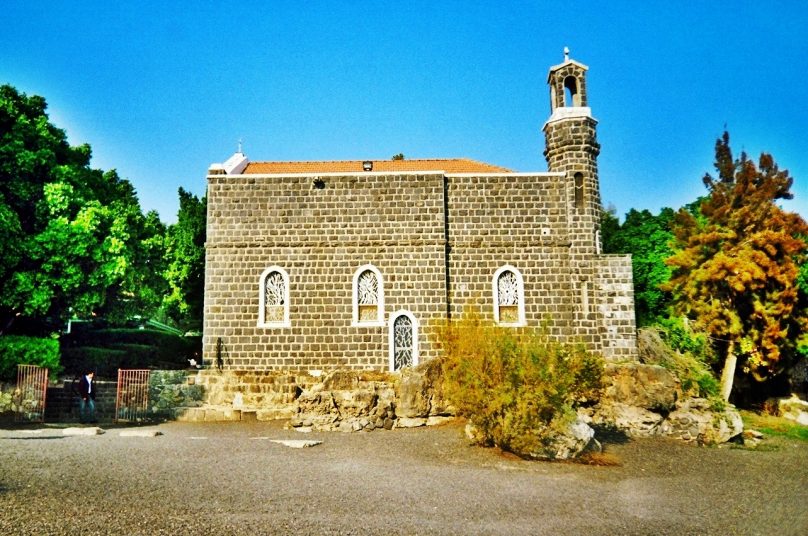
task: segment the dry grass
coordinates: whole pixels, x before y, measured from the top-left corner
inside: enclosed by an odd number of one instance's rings
[[[577,463],[594,466],[615,467],[622,466],[622,461],[616,455],[606,452],[586,452],[573,461]]]

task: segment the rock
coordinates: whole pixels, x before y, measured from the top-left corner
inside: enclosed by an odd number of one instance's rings
[[[638,356],[641,363],[662,366],[666,368],[671,368],[675,365],[676,359],[674,352],[662,339],[658,331],[653,328],[640,328],[637,333],[637,346]]]
[[[452,416],[431,416],[426,418],[426,426],[439,426],[445,424],[449,422],[453,422],[456,418]]]
[[[808,426],[808,402],[800,399],[794,394],[791,398],[778,400],[778,411],[781,416],[787,419],[795,421],[801,425]]]
[[[68,436],[81,436],[100,435],[105,433],[105,431],[99,427],[69,427],[62,430],[63,435]]]
[[[427,422],[427,418],[408,418],[397,418],[395,426],[398,428],[409,428],[425,426]]]
[[[322,441],[312,440],[271,440],[271,442],[276,443],[292,448],[306,448],[322,444]]]
[[[162,432],[155,430],[124,430],[119,433],[119,437],[156,437],[162,435]]]
[[[439,360],[433,359],[420,364],[416,367],[403,369],[400,374],[400,379],[396,392],[396,416],[401,417],[428,417],[432,415],[453,415],[450,405],[443,397],[441,385],[441,365]]]
[[[335,370],[326,374],[323,378],[321,383],[323,391],[346,390],[353,390],[359,386],[359,373],[351,370]]]
[[[749,429],[744,431],[742,435],[744,439],[762,439],[765,437],[764,434],[756,430],[753,430]]]
[[[604,387],[602,399],[621,404],[653,410],[670,411],[675,405],[679,391],[679,382],[673,374],[661,366],[636,363],[627,363],[621,364],[607,363],[604,372]]]
[[[691,442],[695,442],[707,445],[712,445],[724,443],[743,432],[743,423],[740,415],[734,407],[728,406],[719,412],[712,408],[709,400],[701,398],[688,398],[677,405],[677,409],[669,414],[667,418],[660,428],[661,434]]]
[[[531,458],[538,459],[564,460],[577,457],[589,447],[594,438],[594,430],[579,418],[565,428],[563,432],[559,432],[548,426],[544,429],[537,432],[541,438],[541,448],[526,454]]]
[[[485,444],[485,437],[479,428],[469,421],[467,422],[464,430],[467,438],[472,442],[476,444]]]
[[[617,402],[603,401],[591,409],[589,420],[593,425],[598,425],[616,429],[630,437],[650,437],[658,434],[660,425],[664,422],[664,416],[641,407],[633,406]]]

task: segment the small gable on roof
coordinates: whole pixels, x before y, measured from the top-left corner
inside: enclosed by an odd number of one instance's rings
[[[402,160],[379,160],[371,161],[373,165],[372,172],[412,172],[441,171],[447,173],[511,173],[510,169],[464,158],[456,159],[424,159]],[[348,161],[300,161],[278,162],[250,162],[244,170],[242,174],[300,174],[323,173],[360,173],[364,172],[362,159]]]

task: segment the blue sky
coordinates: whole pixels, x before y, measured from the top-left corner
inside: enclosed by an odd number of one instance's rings
[[[808,5],[805,1],[603,2],[302,1],[274,2],[40,2],[5,0],[0,11],[0,81],[48,99],[51,121],[67,131],[71,144],[91,144],[94,168],[115,169],[135,185],[144,210],[157,210],[165,222],[176,221],[178,187],[203,195],[208,164],[225,160],[235,151],[239,138],[250,160],[386,159],[402,151],[408,158],[466,157],[523,171],[546,171],[541,126],[549,115],[548,67],[562,62],[564,45],[571,48],[571,57],[589,66],[588,91],[602,149],[599,161],[602,199],[622,214],[633,208],[679,207],[705,192],[700,178],[712,168],[714,142],[727,125],[735,151],[744,150],[756,159],[765,150],[794,177],[795,200],[784,205],[808,218]]]

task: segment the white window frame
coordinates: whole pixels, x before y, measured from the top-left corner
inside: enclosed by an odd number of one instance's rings
[[[502,326],[509,327],[521,327],[527,325],[525,314],[525,303],[524,282],[521,272],[515,267],[509,264],[505,264],[494,273],[492,281],[493,310],[495,323]],[[516,276],[518,297],[518,320],[515,322],[500,322],[498,279],[504,271],[510,271]]]
[[[385,325],[384,314],[384,281],[381,273],[373,264],[366,264],[359,267],[355,272],[353,277],[352,292],[352,326],[357,327],[377,327]],[[358,287],[359,277],[366,271],[370,271],[374,273],[377,279],[378,298],[377,303],[377,316],[376,320],[368,321],[360,321],[359,314],[359,304]]]
[[[288,273],[279,266],[276,265],[266,268],[262,273],[259,280],[259,306],[257,327],[264,328],[286,328],[291,327],[290,316],[290,283]],[[284,310],[283,321],[266,321],[265,287],[267,276],[275,272],[280,273],[285,283]]]
[[[419,363],[419,336],[420,326],[418,320],[410,311],[404,310],[399,310],[391,314],[389,321],[388,337],[389,357],[389,372],[400,372],[394,368],[395,362],[395,321],[401,316],[405,316],[410,319],[412,326],[413,348],[412,347],[413,356],[412,368],[416,367]]]

